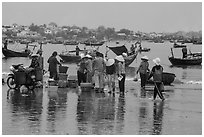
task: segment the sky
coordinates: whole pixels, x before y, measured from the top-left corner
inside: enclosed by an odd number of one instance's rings
[[[55,22],[59,26],[63,26],[65,25],[70,26],[75,25],[81,27],[86,27],[94,29],[102,25],[106,27],[110,27],[119,30],[124,28],[129,29],[134,31],[151,32],[166,32],[189,31],[198,31],[202,30],[202,2],[143,2],[94,2],[75,2],[77,3],[69,2],[2,2],[2,25],[11,25],[14,23],[21,25],[31,25],[33,22],[35,25],[48,24],[51,22]]]

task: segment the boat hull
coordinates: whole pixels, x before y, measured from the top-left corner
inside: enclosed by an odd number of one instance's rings
[[[174,80],[176,76],[174,75],[176,74],[165,72],[163,72],[162,77],[162,81],[164,85],[171,85],[171,84]],[[154,83],[152,79],[151,79],[147,81],[147,84],[154,84]]]
[[[169,57],[169,61],[173,64],[171,65],[200,65],[202,62],[202,58],[201,57],[191,58],[184,59],[180,58]]]
[[[7,49],[2,48],[2,52],[5,57],[28,57],[29,55],[29,53],[23,52],[18,52]]]
[[[60,54],[59,56],[61,57],[63,62],[70,63],[76,63],[80,62],[81,58],[80,56],[72,55],[66,55]]]
[[[87,46],[102,46],[104,43],[105,42],[93,43],[85,42],[83,43]]]
[[[131,55],[125,58],[125,65],[126,67],[130,65],[135,59],[137,57],[137,53],[132,55]]]

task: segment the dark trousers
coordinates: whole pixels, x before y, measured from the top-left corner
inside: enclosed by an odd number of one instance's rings
[[[186,58],[187,57],[187,53],[183,53],[183,58]]]
[[[80,87],[80,83],[84,82],[85,84],[86,80],[86,74],[83,73],[79,71],[77,71],[78,84]]]
[[[124,92],[125,90],[125,79],[126,75],[124,74],[120,74],[124,77],[120,80],[122,81],[119,81],[119,88],[120,92]]]
[[[50,71],[50,77],[48,78],[54,78],[54,80],[58,80],[58,76],[57,72],[54,72]]]
[[[157,93],[161,99],[164,99],[162,92],[164,91],[163,87],[163,83],[161,82],[155,82],[154,85],[155,83],[154,92],[154,99],[156,99]]]
[[[141,87],[145,87],[147,79],[147,74],[140,73],[141,83]]]

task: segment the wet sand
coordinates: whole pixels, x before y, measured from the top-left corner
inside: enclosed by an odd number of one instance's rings
[[[166,100],[162,102],[157,96],[156,101],[153,101],[153,86],[148,86],[145,91],[140,89],[140,82],[135,82],[131,80],[126,80],[126,91],[124,94],[120,94],[116,89],[116,94],[110,94],[105,91],[104,93],[86,92],[81,92],[77,89],[65,88],[67,89],[59,88],[57,92],[50,91],[46,88],[34,90],[35,96],[26,97],[21,95],[14,95],[12,91],[8,92],[7,84],[2,86],[2,113],[3,119],[2,124],[2,131],[3,135],[11,135],[32,134],[36,135],[59,134],[82,135],[154,135],[152,134],[161,135],[202,135],[202,84],[176,84],[173,86],[165,86],[165,90],[164,95]]]

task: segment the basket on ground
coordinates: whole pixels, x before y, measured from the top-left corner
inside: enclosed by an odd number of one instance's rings
[[[59,66],[59,73],[67,73],[67,71],[69,67],[65,66]]]

